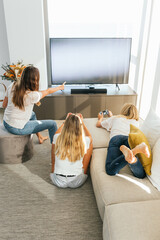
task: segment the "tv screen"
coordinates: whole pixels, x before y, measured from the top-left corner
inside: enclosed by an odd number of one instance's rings
[[[53,85],[62,84],[65,80],[67,84],[128,84],[131,49],[131,38],[50,38],[51,64],[51,79]]]

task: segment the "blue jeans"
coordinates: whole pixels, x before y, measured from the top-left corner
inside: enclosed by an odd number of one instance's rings
[[[122,170],[122,168],[128,164],[129,166],[134,176],[138,178],[144,178],[146,175],[142,165],[137,156],[136,155],[137,161],[138,162],[131,164],[129,164],[128,163],[125,159],[124,155],[123,154],[120,150],[120,146],[123,145],[124,145],[129,148],[130,148],[128,142],[128,136],[119,135],[112,137],[109,143],[108,151],[106,160],[106,164],[105,166],[107,174],[112,175],[118,174],[121,168]]]
[[[3,123],[5,127],[8,131],[9,132],[16,135],[26,135],[40,132],[44,130],[48,129],[50,140],[51,144],[52,143],[54,134],[57,130],[57,125],[55,121],[51,120],[37,120],[36,116],[34,112],[33,111],[30,119],[25,125],[23,129],[21,129],[15,128],[11,126],[4,121],[3,122]]]

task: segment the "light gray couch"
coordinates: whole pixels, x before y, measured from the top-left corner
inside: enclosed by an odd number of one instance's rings
[[[90,166],[90,171],[93,187],[98,208],[103,224],[103,240],[160,240],[160,193],[150,182],[147,177],[143,179],[139,179],[133,176],[128,166],[122,169],[118,175],[112,176],[107,175],[105,171],[105,162],[107,153],[107,149],[109,141],[109,133],[104,129],[96,128],[96,123],[97,119],[85,119],[84,121],[93,138],[93,153]]]

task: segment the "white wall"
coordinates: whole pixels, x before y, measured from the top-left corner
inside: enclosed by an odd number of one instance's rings
[[[92,37],[123,37],[132,37],[132,46],[129,82],[132,88],[136,89],[135,83],[137,78],[138,73],[139,57],[140,57],[142,41],[146,7],[149,0],[137,0],[133,1],[123,0],[118,1],[116,0],[75,0],[48,0],[49,33],[50,37]]]
[[[2,64],[5,64],[10,62],[9,57],[8,43],[6,29],[5,18],[4,13],[4,9],[3,2],[4,1],[0,0],[0,75],[3,75],[4,72],[2,68],[1,69]],[[0,99],[3,99],[5,94],[3,86],[0,84]],[[3,83],[6,85],[9,85],[9,82],[5,81],[2,81],[0,77],[0,83]],[[2,103],[0,103],[0,108],[2,105]]]
[[[4,6],[4,10],[6,21],[6,25],[8,40],[9,52],[11,63],[13,62],[15,63],[19,60],[23,60],[23,64],[33,64],[39,69],[40,73],[40,89],[46,89],[48,86],[47,74],[46,57],[46,53],[45,34],[44,25],[43,4],[43,0],[3,0]]]

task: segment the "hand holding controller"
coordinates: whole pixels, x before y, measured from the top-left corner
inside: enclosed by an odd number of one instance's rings
[[[106,115],[109,117],[112,117],[113,115],[113,114],[110,110],[106,109],[106,110],[100,112],[99,115],[103,116],[102,117]]]
[[[108,115],[109,115],[109,110],[107,109],[105,110],[100,112],[101,115],[103,112],[103,116]]]

